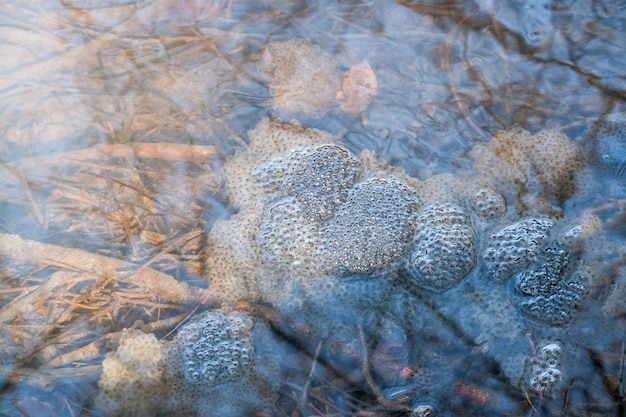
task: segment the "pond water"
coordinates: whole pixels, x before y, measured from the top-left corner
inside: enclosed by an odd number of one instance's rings
[[[536,0],[408,1],[65,0],[30,3],[0,2],[0,320],[0,414],[9,416],[156,415],[249,416],[624,416],[626,405],[626,11],[623,1]]]

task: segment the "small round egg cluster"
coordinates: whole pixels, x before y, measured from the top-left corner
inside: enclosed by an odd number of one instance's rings
[[[499,192],[492,188],[487,186],[478,186],[471,196],[471,206],[476,214],[483,220],[494,220],[504,216],[506,209],[506,204],[503,197]]]
[[[308,218],[321,222],[332,216],[337,206],[345,199],[349,189],[358,181],[362,173],[361,161],[344,148],[335,144],[325,144],[311,147],[299,147],[291,150],[282,155],[263,164],[258,170],[258,180],[267,190],[272,191],[280,190],[289,195],[294,197],[300,202]]]
[[[284,115],[304,114],[314,116],[318,116],[331,109],[334,103],[336,92],[340,90],[341,84],[340,76],[336,69],[336,61],[322,48],[304,39],[297,38],[283,42],[272,42],[266,45],[261,51],[258,58],[258,67],[261,72],[261,76],[269,82],[270,103],[277,112]]]
[[[545,130],[532,134],[524,129],[514,129],[498,132],[494,138],[485,145],[476,145],[468,155],[476,162],[476,169],[482,177],[489,178],[499,190],[507,192],[507,196],[511,201],[516,199],[529,208],[536,206],[545,200],[557,206],[573,194],[576,190],[575,174],[584,166],[584,159],[578,147],[564,134],[556,130]]]
[[[526,380],[525,386],[535,393],[550,397],[553,393],[558,383],[562,378],[562,373],[559,369],[560,363],[564,353],[564,349],[560,342],[552,341],[547,343],[537,352],[537,356],[529,359],[527,363]]]
[[[154,334],[147,334],[137,329],[125,329],[122,333],[116,350],[106,354],[98,384],[100,391],[95,404],[104,416],[186,416],[215,415],[230,417],[249,415],[260,410],[272,411],[277,397],[276,392],[283,378],[272,351],[278,348],[268,324],[255,322],[245,313],[218,310],[202,313],[183,325],[171,341],[157,340]]]
[[[587,293],[591,275],[584,269],[580,268],[579,256],[573,255],[582,253],[581,227],[577,226],[561,233],[553,221],[543,218],[529,218],[508,226],[490,235],[483,254],[483,273],[485,278],[501,283],[513,278],[514,286],[521,312],[528,320],[553,326],[563,325],[569,321],[575,309],[581,304]]]
[[[254,345],[251,334],[252,322],[247,316],[237,313],[226,315],[219,312],[209,312],[188,323],[178,334],[176,338],[183,347],[181,360],[186,381],[193,384],[203,383],[212,385],[221,384],[239,379],[252,365],[255,355]]]
[[[153,334],[147,334],[139,330],[124,329],[120,337],[117,350],[107,354],[102,364],[102,372],[98,384],[100,392],[96,400],[97,407],[112,416],[141,415],[152,416],[163,406],[163,400],[167,393],[167,388],[162,379],[163,344],[157,340]]]

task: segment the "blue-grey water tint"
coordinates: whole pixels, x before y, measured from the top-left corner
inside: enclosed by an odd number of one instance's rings
[[[255,1],[215,0],[70,1],[0,4],[0,183],[0,232],[28,241],[75,249],[163,272],[199,291],[208,288],[203,251],[215,221],[233,216],[220,166],[248,144],[248,133],[267,115],[329,132],[355,156],[367,149],[421,182],[444,172],[460,179],[490,170],[476,165],[499,158],[524,173],[502,191],[510,207],[505,219],[462,220],[480,253],[459,267],[467,277],[436,285],[414,286],[406,271],[381,269],[387,276],[346,277],[331,283],[316,276],[310,285],[319,287],[319,296],[308,300],[306,289],[294,289],[295,302],[282,305],[250,304],[238,307],[272,326],[275,335],[259,351],[276,351],[283,381],[272,381],[273,415],[423,415],[426,408],[440,416],[622,416],[626,397],[626,201],[626,8],[620,1],[532,0],[309,2],[302,0]],[[109,279],[84,278],[80,265],[34,253],[31,260],[19,247],[1,247],[0,318],[4,332],[0,338],[0,414],[14,416],[83,415],[107,414],[95,408],[101,364],[124,328],[138,325],[169,343],[180,323],[210,307],[205,297],[174,301],[174,294]],[[494,134],[514,128],[530,131],[559,130],[580,153],[573,168],[551,167],[544,161],[559,160],[566,148],[545,147],[543,155],[510,154],[494,146]],[[535,259],[513,260],[505,239],[490,237],[530,216],[550,216],[556,228],[535,250]],[[347,111],[340,98],[349,70],[366,61],[376,78],[375,95],[368,85],[360,111]],[[502,282],[490,279],[484,249],[498,246],[521,274]],[[301,61],[296,78],[278,79],[283,67],[264,66],[270,46]],[[584,244],[562,240],[582,222]],[[333,240],[335,262],[353,246]],[[553,277],[536,291],[527,287],[543,274]],[[296,89],[307,97],[280,96],[281,88]],[[492,159],[477,156],[477,149],[499,149]],[[305,77],[326,67],[329,71],[310,81]],[[174,401],[153,412],[172,413]],[[233,416],[258,410],[239,410],[233,397]],[[414,245],[430,255],[427,239]],[[556,179],[545,173],[551,169],[568,177]],[[564,351],[558,358],[550,353],[558,345]],[[557,258],[552,248],[568,248]],[[437,241],[436,228],[425,230]],[[96,153],[95,145],[112,145]]]

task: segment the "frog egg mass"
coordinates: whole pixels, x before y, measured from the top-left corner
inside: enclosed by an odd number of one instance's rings
[[[554,224],[550,219],[540,218],[528,218],[515,223],[490,234],[487,241],[482,258],[484,267],[485,277],[503,283],[515,273],[523,269],[536,258],[543,241]]]
[[[158,341],[153,334],[147,334],[139,330],[124,330],[116,350],[107,354],[103,364],[102,374],[98,383],[100,390],[96,403],[101,410],[112,416],[144,416],[215,415],[236,417],[261,409],[272,410],[281,377],[280,372],[267,348],[271,349],[271,332],[265,323],[255,324],[247,314],[237,312],[211,311],[196,316],[182,327],[171,341]]]
[[[476,262],[477,250],[476,237],[470,222],[468,213],[460,207],[449,204],[432,205],[425,208],[418,218],[417,232],[414,237],[412,246],[406,268],[416,285],[438,292],[444,291],[454,287],[469,274]]]
[[[186,325],[176,336],[182,346],[181,361],[186,382],[193,383],[220,384],[236,380],[245,374],[254,359],[254,345],[250,331],[252,327],[251,319],[242,314],[233,314],[226,316],[217,312],[203,316]]]
[[[331,271],[341,275],[370,274],[384,272],[397,266],[406,254],[410,240],[415,231],[417,210],[419,201],[414,191],[397,178],[390,176],[386,178],[371,178],[356,184],[349,192],[344,203],[338,207],[336,215],[322,225],[323,242],[319,250],[320,259],[326,259]]]
[[[476,164],[476,173],[463,176],[441,174],[419,181],[366,151],[357,156],[336,141],[329,133],[266,117],[249,134],[250,145],[237,151],[222,167],[233,213],[215,222],[207,235],[206,274],[211,290],[232,301],[260,302],[301,323],[309,333],[346,342],[359,339],[359,325],[373,330],[392,315],[406,315],[421,308],[414,297],[443,301],[442,295],[468,281],[476,293],[463,295],[470,316],[460,323],[479,322],[477,339],[509,344],[528,323],[556,327],[568,324],[587,295],[592,276],[581,260],[585,241],[579,225],[538,210],[529,215],[524,204],[536,197],[554,202],[566,196],[579,153],[564,135],[553,132],[535,134],[519,131],[499,134],[498,141],[477,147],[470,153]],[[268,355],[272,331],[264,321],[240,312],[218,310],[201,313],[184,324],[171,341],[161,341],[138,330],[124,330],[115,351],[108,353],[103,365],[98,406],[112,415],[194,415],[235,416],[262,409],[271,413],[281,382],[280,366]],[[549,395],[561,380],[559,345],[547,344],[539,359],[532,363],[522,385],[533,392]],[[495,354],[510,375],[519,375],[515,359]],[[504,142],[521,162],[518,166],[501,157]],[[527,194],[521,203],[511,197],[511,185],[522,186]],[[565,190],[548,184],[556,180],[564,182]],[[495,322],[492,311],[507,311]],[[556,159],[549,157],[558,149],[566,152]],[[493,300],[493,293],[509,295]],[[275,76],[284,69],[275,68]]]

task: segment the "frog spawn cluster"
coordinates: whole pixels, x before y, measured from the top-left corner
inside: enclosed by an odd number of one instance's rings
[[[342,276],[383,273],[395,267],[405,258],[409,243],[415,231],[416,221],[416,212],[420,202],[414,192],[394,176],[384,178],[371,178],[357,184],[350,190],[344,203],[338,207],[336,215],[322,226],[324,237],[316,258],[326,260],[330,272]]]
[[[495,232],[486,233],[507,211],[504,199],[496,189],[482,183],[458,181],[440,188],[441,193],[425,192],[406,176],[351,154],[323,132],[266,120],[256,129],[257,138],[262,136],[270,142],[251,144],[249,153],[242,152],[225,171],[230,182],[241,184],[230,189],[233,205],[241,211],[231,222],[214,228],[224,233],[210,236],[216,242],[227,241],[230,233],[236,236],[222,250],[234,249],[232,259],[247,254],[240,264],[223,263],[227,268],[211,268],[214,277],[253,276],[258,264],[286,280],[300,274],[311,279],[301,281],[306,289],[289,294],[320,294],[324,301],[337,300],[336,305],[353,303],[354,316],[381,303],[394,288],[381,274],[404,268],[413,284],[437,292],[447,291],[457,285],[476,268],[483,277],[500,283],[511,282],[519,309],[530,320],[553,325],[564,324],[586,293],[587,277],[576,255],[578,239],[571,230],[561,234],[555,221],[545,218],[528,218],[509,225],[502,221]],[[251,322],[244,316],[212,312],[201,316],[183,328],[171,343],[137,337],[122,341],[119,348],[103,366],[100,404],[116,416],[140,411],[149,416],[169,394],[172,410],[198,414],[215,412],[215,401],[223,400],[224,408],[234,394],[256,406],[264,395],[277,391],[260,378],[259,355],[255,346]],[[558,358],[543,353],[535,359],[525,386],[537,393],[549,394],[560,378]],[[119,381],[139,369],[153,369],[152,375],[139,381]],[[143,401],[151,410],[136,410],[132,404],[139,393],[150,393],[150,400]],[[317,298],[308,312],[314,316],[328,307]],[[147,355],[122,353],[132,344],[141,352],[150,347],[155,351]],[[328,322],[335,321],[343,309],[335,311],[328,310]],[[273,281],[266,285],[272,292],[281,287],[292,291],[294,286],[279,287]],[[237,415],[237,411],[223,408],[221,415]],[[234,286],[245,288],[240,281],[233,280]],[[272,395],[266,395],[266,404],[272,404]],[[295,303],[292,310],[302,309],[302,304]],[[126,367],[133,372],[121,372],[119,367]],[[331,276],[342,278],[330,284]],[[478,238],[486,235],[482,246]],[[242,288],[238,294],[249,295]]]
[[[356,180],[365,173],[358,159],[340,146],[328,144],[305,148],[297,148],[280,155],[261,165],[257,179],[265,190],[276,193],[280,196],[265,206],[256,241],[263,261],[290,273],[342,276],[381,274],[405,267],[415,285],[438,292],[445,291],[459,284],[474,268],[478,251],[476,234],[470,215],[470,205],[474,208],[477,221],[489,221],[500,217],[505,211],[505,203],[501,195],[489,187],[477,187],[472,195],[457,202],[436,202],[422,208],[416,191],[394,175]]]
[[[223,269],[218,262],[207,269],[212,285],[232,298],[260,299],[277,307],[284,313],[304,314],[324,331],[342,320],[351,325],[367,308],[360,301],[374,298],[382,304],[396,291],[397,280],[409,278],[408,284],[440,293],[453,288],[475,270],[478,276],[515,288],[511,300],[529,320],[550,324],[562,325],[585,294],[585,289],[574,291],[573,276],[581,276],[577,256],[570,256],[562,269],[548,247],[566,238],[557,222],[545,217],[531,217],[510,223],[515,214],[507,209],[504,198],[486,177],[468,178],[438,176],[419,182],[368,155],[353,155],[323,132],[266,118],[251,134],[250,148],[240,152],[224,166],[232,202],[237,214],[215,226],[208,241],[218,245],[227,242],[236,250],[232,256],[222,250],[210,252],[209,262],[230,256]],[[546,276],[556,275],[559,285],[543,284]],[[576,244],[567,243],[566,253],[574,254]],[[340,324],[341,330],[324,335],[344,334]],[[336,295],[344,286],[346,294]],[[356,298],[355,291],[366,292]],[[543,288],[533,294],[531,288]],[[376,284],[371,288],[364,283]]]
[[[534,393],[549,397],[551,396],[562,377],[562,371],[559,369],[564,353],[563,347],[559,342],[551,341],[542,346],[537,355],[528,359],[526,366],[526,371],[524,376],[524,380],[522,385]]]
[[[481,219],[488,220],[494,220],[503,216],[506,211],[506,204],[502,195],[491,187],[485,186],[478,186],[472,195],[470,202],[471,206],[475,212]]]
[[[100,390],[96,403],[101,412],[111,416],[141,415],[141,416],[215,415],[236,417],[261,408],[271,409],[276,398],[275,392],[282,380],[279,369],[272,363],[267,352],[259,353],[256,347],[258,342],[266,342],[271,333],[266,325],[261,323],[255,324],[249,316],[238,312],[210,311],[199,315],[183,325],[172,341],[157,340],[155,336],[135,329],[125,329],[122,333],[117,349],[107,354],[103,363],[102,374],[98,383]],[[230,401],[234,396],[239,400],[234,403]]]
[[[347,150],[337,144],[322,144],[307,147],[301,146],[275,156],[259,166],[254,173],[261,189],[276,197],[265,205],[260,221],[256,242],[263,262],[285,272],[294,274],[350,276],[360,274],[374,274],[388,272],[400,266],[415,231],[417,211],[420,205],[414,190],[394,175],[370,177],[361,180],[365,170],[361,161]]]
[[[235,381],[243,376],[253,363],[255,352],[251,333],[252,322],[245,314],[235,313],[226,316],[218,311],[201,316],[188,324],[180,331],[176,337],[182,347],[182,355],[181,360],[186,381],[193,384],[201,383],[211,385],[222,384],[228,382]]]
[[[416,284],[437,292],[445,291],[458,285],[470,272],[474,268],[477,252],[476,235],[471,225],[468,213],[462,207],[447,203],[427,206],[419,215],[417,232],[413,239],[413,244],[407,264],[407,271]]]
[[[417,191],[394,173],[379,169],[373,174],[370,166],[337,144],[324,143],[281,150],[260,164],[252,173],[260,189],[269,197],[260,220],[256,242],[262,262],[290,275],[318,275],[345,276],[381,274],[404,268],[417,286],[438,292],[446,291],[461,282],[475,267],[478,249],[472,216],[478,222],[490,222],[502,216],[506,210],[505,198],[492,187],[484,185],[467,187],[466,182],[458,181],[453,186],[462,197],[435,201],[422,209]]]
[[[590,279],[589,273],[580,267],[579,258],[576,254],[582,251],[579,225],[561,233],[553,221],[543,218],[527,218],[489,234],[482,260],[486,278],[502,283],[511,279],[517,295],[517,301],[523,315],[531,321],[552,325],[563,325],[569,321],[573,312],[581,303],[587,293]]]
[[[434,177],[420,184],[382,163],[353,155],[324,132],[266,119],[251,133],[251,153],[236,156],[225,169],[234,196],[244,189],[250,197],[240,208],[249,223],[241,223],[250,249],[255,249],[260,267],[280,273],[284,278],[278,286],[265,283],[268,292],[281,286],[293,292],[293,287],[282,285],[293,277],[341,277],[379,275],[403,269],[413,285],[437,292],[444,292],[456,286],[477,268],[481,277],[502,283],[525,271],[516,288],[521,311],[531,320],[556,325],[565,323],[586,293],[584,274],[571,274],[578,269],[569,264],[557,268],[555,256],[545,244],[556,222],[548,218],[527,218],[508,225],[500,220],[508,212],[504,197],[483,179],[462,179],[446,174]],[[522,282],[558,280],[558,286],[544,284],[545,290],[533,294]],[[219,286],[224,275],[236,275],[241,267],[222,273],[221,268],[215,268]],[[561,146],[563,137],[546,135]],[[487,237],[479,244],[479,233]],[[489,232],[499,220],[497,231]],[[573,248],[563,249],[568,254]]]
[[[266,207],[260,223],[257,242],[263,261],[275,265],[284,270],[308,275],[313,274],[312,265],[316,266],[318,274],[332,274],[344,276],[385,272],[398,264],[406,253],[406,247],[415,229],[415,214],[420,202],[412,189],[394,176],[369,178],[359,181],[363,171],[360,160],[342,147],[334,144],[324,144],[311,147],[299,147],[280,155],[261,165],[257,171],[258,181],[265,190],[285,196],[269,203]]]
[[[347,150],[334,144],[323,144],[318,146],[306,147],[297,147],[261,165],[256,172],[260,184],[268,191],[281,191],[286,194],[292,196],[301,203],[307,217],[313,220],[321,222],[332,216],[336,207],[345,199],[349,189],[358,181],[362,174],[360,161]]]
[[[554,226],[554,222],[549,219],[541,218],[528,218],[502,228],[489,235],[482,258],[483,264],[483,270],[486,278],[501,283],[507,280],[516,273],[525,269],[535,260],[542,245],[547,236],[550,229]]]
[[[340,90],[341,82],[340,76],[336,69],[336,63],[330,55],[319,46],[311,43],[307,40],[298,38],[285,42],[272,42],[265,46],[259,54],[257,64],[263,78],[269,83],[270,103],[274,110],[284,115],[305,114],[319,116],[333,107],[336,92]]]
[[[284,273],[293,272],[311,276],[315,263],[311,255],[321,244],[321,235],[318,224],[307,219],[302,206],[294,197],[286,197],[268,205],[262,217],[257,236],[257,241],[262,261],[269,265],[274,265],[280,271]]]
[[[531,320],[552,325],[561,325],[567,323],[571,318],[573,310],[580,305],[588,291],[587,287],[590,280],[588,272],[577,268],[577,262],[570,248],[558,240],[543,249],[539,261],[531,268],[515,276],[515,287],[522,296],[521,307],[522,313]]]

